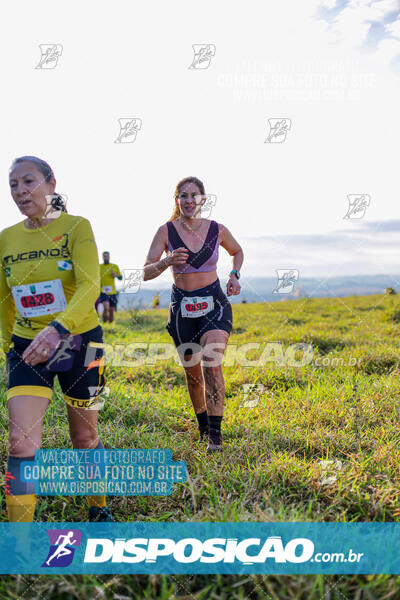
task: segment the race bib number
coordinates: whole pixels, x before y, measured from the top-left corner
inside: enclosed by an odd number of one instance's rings
[[[112,286],[103,286],[102,291],[104,293],[108,294],[112,294],[113,289]]]
[[[206,297],[184,297],[181,301],[181,313],[183,317],[194,318],[200,317],[205,315],[214,309],[214,303],[213,296],[208,296]]]
[[[63,311],[66,308],[67,304],[62,284],[60,279],[56,279],[32,284],[26,284],[12,287],[12,292],[18,313],[23,317],[33,318]]]

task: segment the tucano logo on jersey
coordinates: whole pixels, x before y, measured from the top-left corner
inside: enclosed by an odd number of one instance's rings
[[[16,255],[9,255],[4,258],[5,265],[6,264],[27,261],[31,261],[42,260],[48,258],[69,259],[71,255],[68,248],[69,237],[68,233],[64,233],[52,239],[53,243],[59,242],[63,240],[62,244],[55,248],[50,248],[38,250],[32,250],[25,252],[19,253]]]

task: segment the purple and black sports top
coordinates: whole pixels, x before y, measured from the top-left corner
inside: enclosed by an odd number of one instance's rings
[[[205,239],[203,245],[198,252],[193,252],[188,248],[179,235],[177,230],[172,222],[167,222],[168,232],[168,248],[170,252],[180,247],[185,247],[188,251],[189,255],[186,263],[178,266],[172,265],[173,273],[183,273],[206,272],[216,270],[219,250],[219,240],[218,236],[219,232],[218,223],[212,219]]]

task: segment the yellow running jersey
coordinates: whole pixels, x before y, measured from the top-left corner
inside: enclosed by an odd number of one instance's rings
[[[87,219],[61,212],[59,216],[50,223],[38,229],[27,229],[22,221],[0,232],[0,325],[2,336],[2,346],[5,353],[9,350],[12,333],[23,338],[32,339],[47,325],[53,320],[57,320],[74,335],[86,332],[98,326],[99,322],[94,304],[98,296],[99,282],[99,268],[97,248],[91,226]]]
[[[116,290],[114,278],[112,272],[118,273],[117,274],[118,279],[122,279],[123,277],[118,266],[112,262],[107,264],[100,264],[100,288],[102,293],[111,294],[116,294]]]

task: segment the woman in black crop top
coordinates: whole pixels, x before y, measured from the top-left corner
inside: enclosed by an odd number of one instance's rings
[[[174,282],[171,297],[169,320],[166,327],[176,346],[184,368],[188,390],[198,421],[201,440],[208,436],[208,452],[222,449],[221,423],[224,408],[225,390],[222,368],[222,360],[232,327],[232,309],[227,296],[239,294],[241,289],[239,282],[239,271],[243,261],[243,251],[228,229],[215,221],[201,218],[201,208],[206,200],[203,182],[194,177],[189,177],[180,181],[176,187],[174,212],[169,222],[159,228],[152,242],[144,267],[144,280],[154,279],[171,265]],[[233,257],[233,267],[227,283],[226,294],[222,291],[217,274],[216,267],[220,244]],[[161,260],[163,252],[168,255]]]

